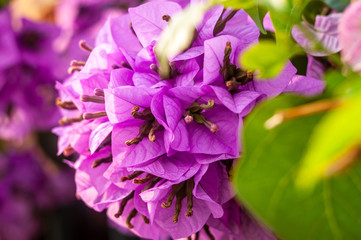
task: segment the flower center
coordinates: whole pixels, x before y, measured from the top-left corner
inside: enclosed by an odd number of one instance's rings
[[[127,181],[129,180],[133,180],[133,183],[143,185],[141,184],[146,184],[143,189],[142,192],[147,190],[155,186],[158,182],[162,180],[162,178],[154,176],[155,175],[148,174],[143,178],[136,178],[139,176],[143,174],[145,172],[140,171],[136,171],[131,174],[121,178],[121,182]],[[135,191],[131,193],[120,202],[119,208],[118,212],[113,215],[117,218],[119,218],[123,213],[125,208],[128,201],[134,198],[134,195]],[[138,212],[134,207],[127,217],[126,222],[128,228],[131,229],[134,227],[131,223],[131,221],[138,213]],[[143,219],[146,224],[149,224],[149,220],[146,216],[142,215],[141,215]]]
[[[213,100],[208,100],[208,104],[199,104],[198,102],[194,102],[190,107],[186,109],[186,111],[184,114],[184,119],[186,123],[190,123],[190,122],[194,121],[199,124],[201,124],[207,127],[210,131],[214,133],[219,131],[219,129],[217,125],[210,121],[206,119],[202,113],[205,110],[209,110],[213,108],[215,104]]]
[[[131,115],[136,119],[141,119],[146,121],[140,126],[138,135],[134,138],[125,142],[129,146],[130,146],[134,144],[138,144],[144,137],[148,136],[149,140],[153,142],[156,140],[155,133],[163,128],[158,122],[155,118],[151,112],[150,108],[146,108],[142,111],[138,111],[141,109],[140,108],[139,106],[135,106],[132,110]]]
[[[247,72],[242,70],[235,65],[230,62],[230,55],[232,51],[231,44],[230,42],[227,42],[226,45],[224,52],[223,66],[220,71],[220,73],[223,77],[226,85],[228,89],[228,91],[233,92],[238,91],[238,87],[241,85],[244,85],[253,80],[253,73],[251,72]]]
[[[167,200],[160,205],[164,208],[169,208],[172,204],[172,203],[175,197],[176,198],[175,211],[173,218],[173,223],[177,223],[182,206],[181,202],[186,196],[187,198],[187,210],[185,215],[189,217],[193,216],[193,196],[192,192],[195,185],[193,176],[192,178],[178,184],[173,185],[171,193],[168,196]]]
[[[22,33],[19,38],[19,40],[20,44],[24,46],[28,49],[32,51],[36,51],[40,49],[41,46],[41,42],[44,37],[39,33],[34,31],[28,31],[23,33]]]

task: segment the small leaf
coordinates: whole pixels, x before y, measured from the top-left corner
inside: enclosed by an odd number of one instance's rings
[[[253,0],[218,0],[216,2],[225,6],[226,8],[229,7],[236,9],[248,9],[254,7],[255,3],[255,1]]]
[[[260,41],[257,45],[253,45],[252,47],[245,51],[245,52],[241,57],[241,64],[250,71],[254,71],[258,70],[260,78],[271,78],[277,75],[281,71],[285,64],[288,58],[289,54],[289,50],[285,47],[281,45],[276,45],[274,42],[265,40],[266,41]]]
[[[263,20],[265,16],[267,13],[267,9],[264,8],[256,5],[250,8],[244,10],[248,13],[248,14],[253,20],[254,21],[261,32],[261,33],[266,34],[266,31],[263,26]]]

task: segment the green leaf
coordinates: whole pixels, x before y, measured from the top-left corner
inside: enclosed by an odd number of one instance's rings
[[[0,0],[0,8],[4,7],[9,1],[10,0]]]
[[[271,78],[277,75],[281,71],[285,64],[289,56],[289,49],[282,45],[276,45],[273,41],[264,40],[266,41],[261,41],[256,45],[253,46],[247,50],[245,52],[241,57],[241,65],[248,69],[247,70],[253,71],[258,70],[260,78]]]
[[[344,10],[351,1],[349,0],[323,0],[323,2],[324,2],[329,6],[335,10],[339,11],[340,12]]]
[[[263,26],[263,20],[265,16],[267,13],[267,9],[264,8],[257,5],[254,6],[250,8],[244,10],[248,13],[248,14],[253,20],[254,21],[261,32],[261,33],[266,34],[266,31]]]
[[[298,184],[303,187],[308,187],[312,186],[322,179],[338,172],[342,170],[350,164],[348,161],[352,161],[350,154],[359,148],[361,141],[361,114],[360,110],[361,102],[361,92],[360,92],[349,99],[347,99],[342,103],[341,107],[329,112],[316,127],[311,137],[309,147],[303,160],[298,179]]]
[[[311,191],[303,191],[296,187],[295,182],[300,162],[308,145],[310,135],[322,116],[316,115],[286,121],[281,125],[271,130],[265,130],[264,125],[265,121],[271,117],[277,109],[288,108],[303,103],[304,100],[290,96],[283,96],[264,104],[256,109],[249,117],[246,122],[244,132],[244,156],[235,171],[234,181],[237,193],[243,203],[261,219],[274,229],[281,239],[294,240],[306,240],[361,239],[361,168],[359,164],[345,173],[323,180]]]
[[[216,0],[216,2],[225,6],[226,8],[229,7],[236,9],[248,9],[254,7],[255,5],[256,0]]]

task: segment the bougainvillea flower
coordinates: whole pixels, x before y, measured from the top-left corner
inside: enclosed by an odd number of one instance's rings
[[[243,10],[234,11],[217,6],[206,13],[204,20],[199,26],[195,26],[195,37],[190,48],[169,61],[170,76],[164,77],[159,75],[159,67],[154,48],[160,35],[174,15],[183,9],[177,2],[149,2],[129,9],[129,13],[107,21],[100,31],[94,48],[81,41],[81,47],[90,52],[87,62],[72,62],[71,67],[73,75],[62,84],[56,84],[60,94],[57,105],[62,108],[63,118],[59,121],[62,126],[53,130],[59,135],[59,152],[65,155],[78,154],[78,160],[70,164],[76,171],[77,194],[88,206],[98,211],[107,209],[108,217],[120,228],[127,227],[139,237],[157,239],[165,235],[174,238],[188,237],[203,230],[209,220],[226,218],[224,206],[234,196],[228,183],[233,161],[241,155],[240,140],[243,119],[259,100],[276,96],[288,90],[297,71],[289,61],[279,76],[265,82],[252,73],[242,69],[238,64],[237,58],[247,46],[258,39],[259,31]],[[231,232],[233,227],[224,222],[222,231]],[[259,231],[250,224],[242,226],[250,231]],[[295,88],[297,92],[308,92],[303,87]]]
[[[359,53],[361,46],[361,39],[360,35],[361,31],[360,21],[361,21],[360,15],[361,7],[361,1],[354,1],[346,8],[342,15],[338,30],[339,32],[339,39],[342,50],[341,52],[342,60],[346,63],[350,64],[350,65],[354,71],[361,72],[361,57]]]
[[[306,22],[301,23],[302,27],[297,25],[293,27],[292,31],[292,35],[296,42],[302,46],[308,54],[315,56],[324,56],[339,52],[342,49],[339,43],[338,30],[338,25],[341,17],[341,13],[332,13],[326,16],[318,15],[316,17],[314,26],[312,26]]]
[[[326,83],[319,79],[322,79],[326,68],[321,62],[316,60],[315,58],[308,54],[308,62],[307,67],[306,76],[300,75],[295,75],[290,82],[286,88],[286,92],[289,92],[306,96],[313,96],[319,94],[325,89]]]

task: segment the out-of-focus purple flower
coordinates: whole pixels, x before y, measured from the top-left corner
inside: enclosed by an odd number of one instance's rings
[[[341,13],[332,13],[326,16],[317,15],[316,17],[314,26],[313,26],[306,22],[302,22],[300,26],[294,26],[292,30],[292,35],[295,40],[299,44],[304,48],[307,53],[313,56],[325,56],[339,52],[341,49],[339,42],[338,25],[341,17]]]
[[[8,240],[31,239],[36,233],[39,226],[39,219],[37,217],[41,211],[48,210],[53,207],[67,202],[72,199],[74,188],[71,179],[71,173],[67,171],[64,172],[50,167],[46,164],[40,155],[35,154],[36,149],[21,151],[13,149],[4,154],[0,154],[0,235]]]
[[[350,4],[345,10],[342,15],[338,30],[339,32],[339,39],[342,50],[341,52],[342,60],[350,65],[354,71],[361,72],[361,58],[360,54],[361,44],[361,27],[360,23],[361,19],[360,13],[361,9],[361,1],[355,1]]]
[[[16,43],[15,39],[15,35],[12,29],[11,22],[10,14],[8,10],[0,10],[0,20],[1,24],[0,26],[0,30],[2,34],[0,36],[0,69],[3,69],[8,67],[16,63],[19,59],[19,52]],[[1,82],[0,85],[0,89],[2,88],[3,82]]]
[[[290,82],[285,90],[292,93],[307,96],[313,96],[319,94],[325,89],[326,83],[319,79],[322,79],[325,71],[325,66],[320,62],[310,55],[308,55],[308,62],[307,67],[306,76],[300,75],[295,75]]]
[[[43,130],[48,129],[54,126],[59,115],[58,109],[54,107],[56,93],[53,85],[55,81],[55,74],[56,70],[59,66],[53,46],[54,41],[59,33],[59,29],[53,25],[41,23],[36,23],[25,20],[22,21],[21,28],[15,31],[11,26],[11,16],[5,9],[1,13],[1,17],[3,32],[2,38],[5,40],[0,42],[0,53],[1,57],[0,72],[0,138],[7,140],[13,140],[21,142],[32,130]]]
[[[78,161],[69,163],[76,171],[77,194],[88,206],[98,211],[107,210],[109,218],[120,228],[127,227],[139,237],[157,239],[166,235],[175,238],[187,237],[202,230],[210,219],[219,219],[225,216],[224,206],[233,196],[228,181],[233,161],[241,155],[240,142],[242,120],[259,100],[276,96],[286,91],[296,73],[295,69],[289,61],[279,76],[264,82],[255,74],[241,69],[236,59],[248,45],[258,40],[259,32],[257,27],[243,10],[234,11],[217,6],[207,12],[202,23],[194,28],[197,33],[190,48],[169,61],[170,76],[163,80],[159,73],[159,67],[154,51],[154,47],[162,32],[174,15],[183,9],[177,2],[155,1],[129,9],[129,13],[107,21],[100,31],[94,48],[81,41],[81,47],[90,53],[87,62],[72,61],[74,73],[63,83],[56,84],[60,97],[58,103],[63,115],[60,126],[53,130],[59,137],[59,153],[66,155],[79,154]],[[233,227],[226,223],[221,231],[231,232]],[[301,88],[295,92],[308,92]]]

